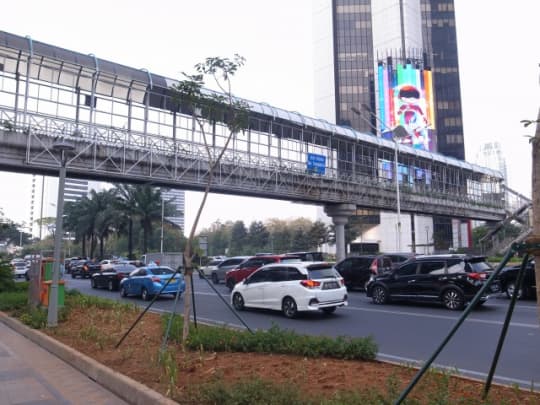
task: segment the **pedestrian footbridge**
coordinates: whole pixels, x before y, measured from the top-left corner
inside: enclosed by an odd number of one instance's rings
[[[144,183],[190,190],[204,190],[209,167],[202,134],[189,114],[172,102],[170,88],[174,80],[145,71],[128,67],[0,31],[0,170],[55,175],[64,163],[69,177],[119,182]],[[265,104],[245,100],[250,109],[249,128],[233,138],[215,172],[211,192],[294,201],[329,206],[336,204],[379,210],[395,210],[399,199],[402,211],[406,212],[485,220],[502,220],[506,214],[502,175],[496,171],[433,153],[418,150],[367,134]],[[224,147],[228,132],[226,125],[218,120],[206,122],[211,151],[216,157]],[[61,143],[68,143],[74,148],[62,156],[57,147]],[[396,174],[399,182],[399,198],[397,191]]]

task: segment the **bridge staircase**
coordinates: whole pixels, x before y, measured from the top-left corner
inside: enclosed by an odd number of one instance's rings
[[[483,237],[479,241],[482,250],[482,254],[490,256],[493,255],[502,255],[509,249],[512,243],[522,241],[531,233],[531,226],[532,200],[515,191],[504,185],[505,196],[506,214],[504,219],[498,222],[492,223],[490,231]],[[519,233],[512,231],[508,232],[508,225],[512,225],[518,229]]]

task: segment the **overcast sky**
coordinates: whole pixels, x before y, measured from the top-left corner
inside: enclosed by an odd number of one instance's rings
[[[151,2],[98,0],[88,3],[52,0],[31,1],[17,0],[3,3],[0,18],[1,30],[82,53],[94,53],[97,57],[173,78],[180,78],[181,71],[192,72],[192,66],[209,56],[231,56],[237,52],[248,61],[235,78],[232,89],[237,96],[313,116],[313,96],[311,0],[219,0],[175,1],[155,0]],[[466,150],[467,160],[473,162],[480,144],[495,141],[501,142],[507,161],[510,187],[529,196],[531,187],[531,152],[526,135],[534,135],[534,128],[523,129],[519,120],[536,118],[540,104],[540,48],[536,43],[540,35],[540,0],[516,0],[512,2],[481,0],[455,0]],[[212,195],[203,216],[201,225],[205,226],[217,220],[242,219],[248,224],[252,221],[272,217],[289,218],[304,216],[315,219],[316,208],[292,203]],[[30,176],[0,172],[0,184],[4,185],[0,205],[6,216],[16,221],[29,221]],[[188,192],[186,196],[186,226],[190,225],[201,194]]]

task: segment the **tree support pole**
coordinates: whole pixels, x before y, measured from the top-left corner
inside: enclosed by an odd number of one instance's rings
[[[484,388],[483,397],[484,401],[486,399],[490,389],[492,380],[505,339],[517,298],[520,287],[521,288],[524,276],[526,265],[530,254],[526,254],[523,259],[516,281],[516,288],[514,289],[502,329],[494,356],[488,375]]]
[[[417,373],[413,379],[394,403],[394,405],[400,405],[418,382],[426,371],[427,371],[435,359],[440,353],[474,308],[477,304],[484,293],[490,286],[493,281],[498,277],[499,273],[516,251],[516,244],[512,244],[511,248],[507,252],[502,261],[477,293],[473,299],[468,305],[457,322],[439,346],[423,366]]]

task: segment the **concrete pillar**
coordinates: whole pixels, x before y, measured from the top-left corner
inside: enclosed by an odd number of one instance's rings
[[[346,257],[345,234],[344,226],[348,222],[348,218],[356,213],[356,205],[344,203],[342,204],[331,204],[325,205],[324,210],[327,216],[331,217],[335,228],[336,244],[336,260],[339,261]]]

